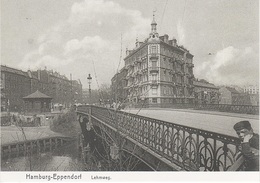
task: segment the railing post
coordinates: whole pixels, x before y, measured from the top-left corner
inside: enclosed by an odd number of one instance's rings
[[[196,129],[196,163],[198,171],[200,168],[200,159],[199,146],[199,142],[200,144],[199,139],[199,131],[200,130]]]
[[[92,125],[91,120],[91,106],[89,106],[88,115],[89,120],[89,124]]]
[[[214,147],[213,154],[214,162],[213,169],[214,171],[218,170],[217,163],[217,158],[216,145],[216,140],[214,137],[214,145],[213,149]]]

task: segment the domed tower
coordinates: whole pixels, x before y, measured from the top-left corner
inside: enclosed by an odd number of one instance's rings
[[[156,29],[157,23],[155,21],[155,16],[153,13],[153,20],[151,24],[151,33],[149,35],[149,39],[159,39],[159,34],[157,32],[157,27]]]

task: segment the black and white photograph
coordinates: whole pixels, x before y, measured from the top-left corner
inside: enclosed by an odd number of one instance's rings
[[[253,182],[260,182],[259,161],[259,0],[28,0],[0,0],[1,6],[1,159],[0,182],[61,182],[65,181],[76,182],[162,182],[166,181],[175,182],[228,181]]]

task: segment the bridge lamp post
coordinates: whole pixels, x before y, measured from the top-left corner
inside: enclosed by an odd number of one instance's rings
[[[88,79],[89,89],[89,97],[91,101],[91,86],[92,78],[90,74],[89,74],[87,78]]]

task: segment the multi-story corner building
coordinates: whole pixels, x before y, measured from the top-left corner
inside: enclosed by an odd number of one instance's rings
[[[215,85],[204,80],[195,80],[194,82],[193,80],[194,90],[194,103],[197,104],[218,104],[219,102],[219,98],[220,94],[219,92],[219,88],[215,86]]]
[[[22,98],[38,90],[43,93],[49,96],[53,99],[51,103],[57,103],[62,104],[67,107],[76,102],[80,102],[82,99],[82,85],[80,81],[67,79],[64,75],[60,75],[59,73],[51,71],[44,70],[30,71],[25,72],[20,70],[1,65],[1,82],[2,86],[1,93],[3,96],[0,97],[5,101],[1,103],[1,110],[17,111],[18,112],[23,111],[24,105]]]
[[[128,101],[135,103],[141,103],[143,102],[149,105],[166,106],[174,104],[182,104],[193,103],[194,99],[194,89],[193,82],[194,78],[193,71],[194,64],[193,63],[193,55],[186,49],[182,46],[178,46],[176,39],[169,40],[169,35],[160,36],[157,32],[156,23],[153,16],[153,20],[151,24],[151,31],[148,38],[143,42],[136,41],[136,45],[135,49],[126,51],[125,64],[125,68],[127,72],[125,79],[126,81],[126,89]]]

